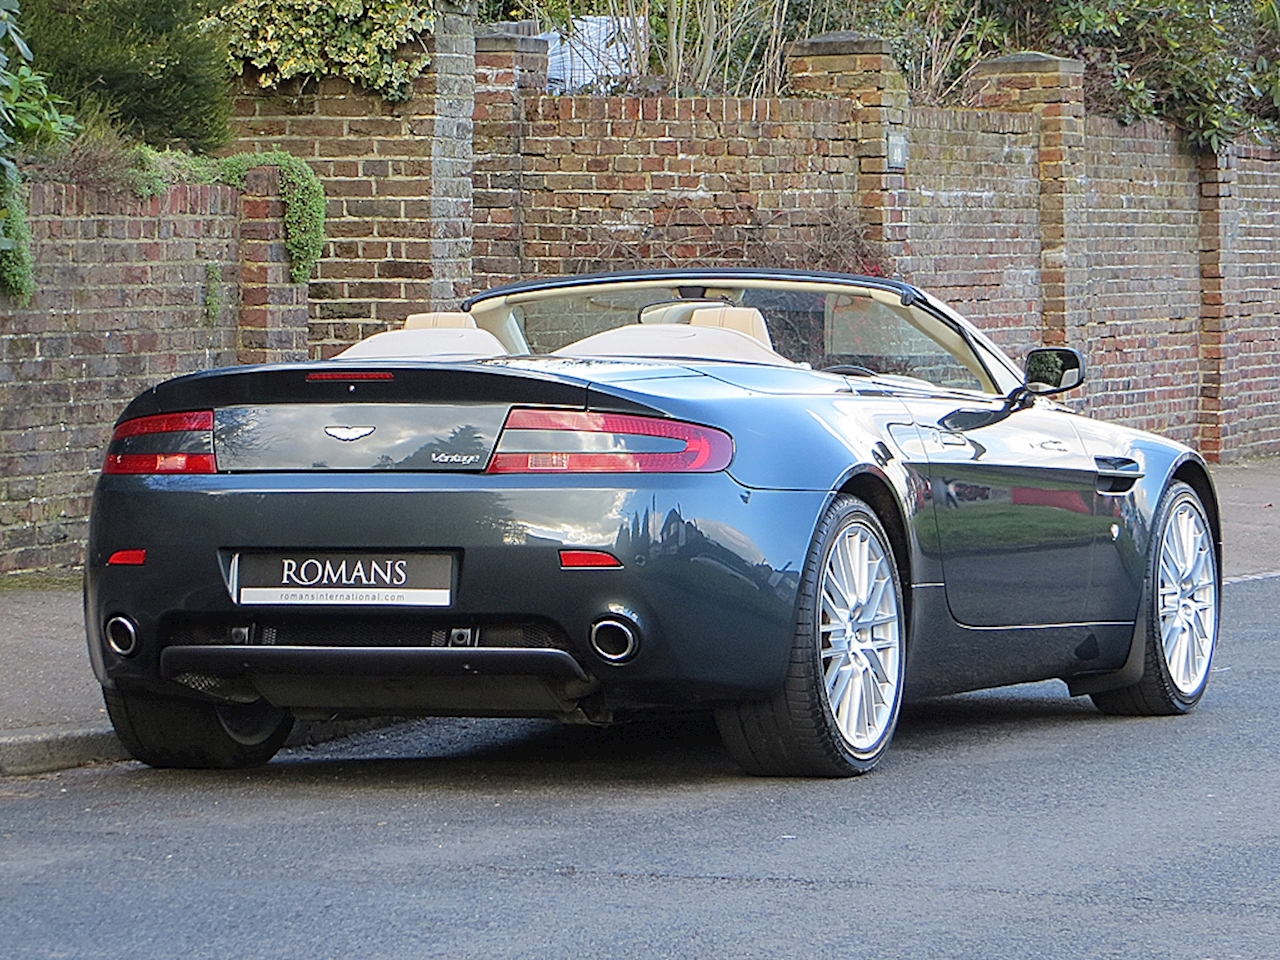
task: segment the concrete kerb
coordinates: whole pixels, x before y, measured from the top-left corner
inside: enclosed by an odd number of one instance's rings
[[[57,771],[100,762],[112,762],[132,759],[109,724],[97,726],[59,726],[0,731],[0,776],[30,775]],[[374,718],[362,720],[297,722],[286,743],[285,748],[320,744],[355,734],[403,722],[403,718]]]
[[[97,762],[126,760],[130,757],[110,725],[94,727],[46,727],[12,730],[0,732],[0,776],[28,775],[55,771]]]

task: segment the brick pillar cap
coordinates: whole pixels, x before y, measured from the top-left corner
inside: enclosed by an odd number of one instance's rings
[[[1068,74],[1082,74],[1084,70],[1084,63],[1078,60],[1060,57],[1036,51],[1026,51],[1007,55],[980,62],[974,69],[974,75],[1062,72]]]
[[[535,37],[500,33],[492,34],[478,34],[475,38],[475,49],[477,53],[484,53],[507,52],[541,54],[545,56],[548,52],[549,46],[548,41]]]
[[[865,55],[874,54],[892,54],[892,48],[885,39],[852,31],[835,31],[829,33],[788,44],[785,50],[785,56],[793,58],[815,56]]]

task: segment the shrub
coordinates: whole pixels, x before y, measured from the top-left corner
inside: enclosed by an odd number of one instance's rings
[[[31,237],[26,220],[26,194],[17,168],[12,159],[13,151],[18,147],[55,143],[70,138],[76,127],[74,120],[60,111],[64,103],[50,96],[43,77],[21,62],[15,71],[10,69],[13,57],[30,62],[32,55],[18,27],[17,18],[20,12],[18,0],[0,0],[0,290],[22,303],[28,301],[34,291],[33,262],[30,247]]]
[[[102,104],[126,133],[156,147],[183,144],[198,152],[208,152],[230,139],[231,86],[225,37],[203,19],[215,0],[26,0],[24,12],[35,55],[35,67],[45,74],[52,92],[79,105],[91,100]]]
[[[396,0],[230,0],[210,22],[218,24],[229,33],[231,57],[258,68],[260,85],[271,88],[295,77],[303,82],[338,75],[396,101],[410,97],[414,80],[423,73],[430,62],[420,38],[431,30],[433,4]],[[414,48],[411,55],[406,55],[406,47]]]

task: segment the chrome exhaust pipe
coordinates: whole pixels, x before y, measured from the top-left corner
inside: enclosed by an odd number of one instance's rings
[[[137,651],[137,629],[133,622],[126,617],[117,615],[112,617],[106,621],[104,632],[109,647],[117,654],[126,657],[131,656]]]
[[[590,644],[595,653],[608,662],[616,664],[622,663],[634,657],[638,651],[640,642],[638,628],[630,622],[616,618],[602,618],[593,624],[590,631]]]

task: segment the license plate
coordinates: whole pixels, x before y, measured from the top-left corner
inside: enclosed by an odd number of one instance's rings
[[[409,553],[338,553],[292,552],[263,554],[238,554],[235,559],[237,602],[242,605],[427,606],[436,607],[450,605],[453,576],[453,557],[449,554]]]

